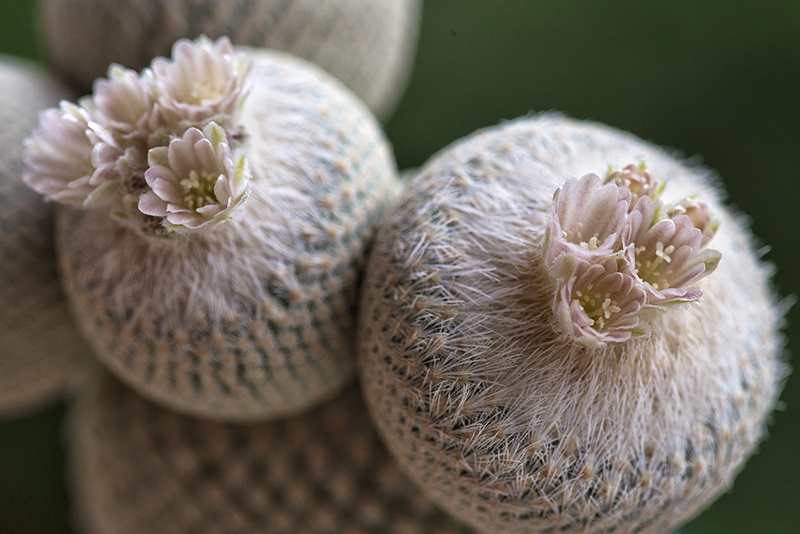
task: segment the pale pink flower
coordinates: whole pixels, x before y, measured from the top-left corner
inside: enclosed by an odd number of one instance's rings
[[[154,101],[137,72],[113,64],[109,69],[107,79],[98,79],[94,84],[92,96],[82,99],[80,103],[102,127],[121,136],[128,141],[146,141],[152,127],[151,122]]]
[[[91,119],[84,109],[63,100],[58,108],[52,108],[45,110],[40,114],[38,127],[24,143],[23,159],[27,167],[23,175],[24,183],[48,199],[70,204],[83,204],[97,187],[91,181],[95,168],[92,163],[93,151],[93,144],[87,136]]]
[[[149,167],[145,173],[145,179],[151,190],[142,195],[137,207],[143,214],[165,218],[165,224],[170,230],[193,229],[230,219],[236,207],[242,203],[249,190],[249,172],[243,154],[232,159],[225,132],[221,127],[212,122],[201,131],[196,128],[189,128],[182,137],[172,140],[168,147],[155,147],[148,152]]]
[[[579,180],[571,179],[555,191],[551,207],[545,255],[549,264],[553,265],[558,256],[565,253],[586,259],[602,257],[614,252],[620,238],[620,233],[625,224],[630,198],[630,191],[611,183],[603,185],[600,178],[594,174],[587,174]],[[550,276],[559,276],[552,272]]]
[[[643,163],[638,165],[629,164],[620,171],[609,172],[605,179],[605,183],[613,183],[619,186],[628,189],[631,193],[630,208],[631,210],[641,196],[646,196],[655,199],[658,193],[658,184],[651,174],[646,169]]]
[[[225,127],[232,126],[231,122],[236,115],[247,92],[246,79],[252,67],[252,59],[243,54],[236,53],[228,38],[222,38],[214,42],[202,37],[194,42],[183,39],[176,42],[172,50],[172,59],[158,58],[153,61],[150,69],[146,69],[143,74],[145,82],[154,96],[166,123],[185,123],[198,126],[212,120]]]
[[[678,215],[686,215],[691,221],[694,227],[699,229],[703,236],[703,245],[705,245],[714,235],[718,227],[718,222],[713,219],[708,204],[697,200],[693,197],[685,197],[679,201],[670,205],[667,212],[670,217],[674,217]]]
[[[689,217],[681,214],[653,221],[657,207],[649,197],[641,197],[630,214],[629,225],[623,237],[623,246],[625,246],[635,273],[643,282],[648,293],[649,304],[660,306],[671,303],[695,301],[701,297],[702,291],[698,288],[688,286],[713,272],[722,256],[717,251],[703,248],[705,242],[703,234],[699,228],[695,227]]]
[[[647,295],[637,282],[636,278],[627,272],[624,258],[608,257],[596,263],[580,260],[576,261],[571,275],[559,285],[554,306],[555,313],[563,329],[580,343],[590,346],[601,346],[609,342],[625,342],[632,337],[646,334],[647,330],[639,325],[639,314],[646,304]]]
[[[665,209],[659,197],[662,188],[642,166],[627,165],[621,172],[609,173],[604,184],[595,174],[587,174],[579,180],[570,179],[554,193],[545,240],[543,260],[556,289],[553,309],[563,329],[580,343],[596,346],[611,342],[619,342],[647,333],[646,325],[640,325],[640,312],[647,308],[663,308],[669,305],[699,301],[703,290],[691,285],[715,270],[720,258],[719,252],[704,248],[718,226],[711,219],[707,204],[686,198]]]

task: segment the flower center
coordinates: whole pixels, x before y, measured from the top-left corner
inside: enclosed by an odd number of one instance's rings
[[[575,297],[586,313],[589,318],[591,325],[598,330],[602,330],[608,320],[615,314],[622,310],[617,305],[617,301],[613,299],[611,293],[602,294],[597,291],[593,291],[593,285],[589,284],[583,291],[579,290],[575,291]]]
[[[636,274],[643,280],[651,284],[656,290],[667,289],[669,286],[669,278],[673,273],[668,264],[672,261],[671,255],[675,250],[674,246],[670,245],[665,248],[662,242],[656,242],[653,258],[642,260],[647,249],[644,245],[635,249],[636,256],[635,269]]]
[[[194,210],[208,205],[217,203],[216,196],[214,192],[214,188],[219,177],[218,175],[210,173],[205,170],[197,171],[193,170],[189,172],[188,177],[183,179],[180,183],[183,189],[185,204],[189,209]]]
[[[201,105],[204,100],[220,99],[223,95],[223,88],[213,86],[206,83],[196,82],[192,84],[190,92],[187,99],[187,103],[197,106]]]

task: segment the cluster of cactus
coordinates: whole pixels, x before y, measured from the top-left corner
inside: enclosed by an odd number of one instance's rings
[[[77,522],[87,533],[260,532],[361,533],[659,533],[677,527],[724,491],[757,445],[784,379],[782,313],[769,286],[770,271],[757,258],[746,223],[725,207],[709,173],[617,129],[549,114],[525,117],[459,140],[401,180],[378,121],[393,110],[410,66],[421,4],[414,0],[265,0],[117,2],[46,0],[40,8],[43,42],[57,73],[93,93],[71,104],[69,89],[18,64],[0,65],[0,119],[13,126],[0,141],[0,344],[12,350],[0,358],[0,412],[20,413],[80,382],[69,423],[70,472]]]

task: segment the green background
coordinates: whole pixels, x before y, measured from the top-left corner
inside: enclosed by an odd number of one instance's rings
[[[751,217],[755,235],[772,249],[765,257],[779,267],[775,282],[781,295],[800,294],[798,245],[800,205],[800,93],[800,3],[796,0],[761,0],[757,3],[732,0],[607,1],[593,0],[427,0],[411,84],[395,116],[386,128],[401,168],[420,165],[437,150],[472,131],[534,111],[558,109],[576,118],[598,120],[698,158],[719,172],[728,190],[730,204]],[[800,531],[800,386],[793,376],[782,394],[782,409],[775,412],[769,435],[731,490],[681,532],[700,534],[743,533],[793,534]],[[64,407],[59,405],[25,418],[0,423],[0,534],[63,533],[70,532],[61,443]],[[33,0],[4,0],[0,12],[0,53],[39,58],[33,26]],[[789,311],[788,350],[800,354],[800,305]]]

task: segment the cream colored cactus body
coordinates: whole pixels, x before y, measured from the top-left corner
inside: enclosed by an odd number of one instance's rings
[[[71,477],[77,517],[86,534],[183,534],[256,532],[266,534],[381,534],[404,533],[433,534],[468,534],[472,532],[430,504],[398,470],[373,430],[358,390],[352,388],[318,408],[295,417],[259,424],[241,425],[216,423],[182,416],[151,403],[108,377],[77,403],[70,417]]]
[[[37,407],[61,394],[68,383],[79,374],[86,364],[88,351],[69,315],[67,305],[58,284],[52,238],[52,206],[46,204],[39,195],[27,188],[21,179],[24,168],[22,157],[24,139],[37,123],[39,111],[70,95],[67,89],[32,65],[20,60],[0,56],[0,220],[0,416],[15,416]]]
[[[395,186],[396,171],[388,145],[367,109],[326,74],[298,59],[271,52],[253,50],[252,88],[240,115],[250,183],[248,193],[227,219],[212,226],[191,227],[200,212],[179,204],[175,213],[162,212],[160,231],[177,230],[151,238],[109,216],[107,210],[64,208],[58,212],[57,241],[64,286],[79,324],[100,357],[118,376],[146,395],[182,411],[215,418],[250,419],[273,417],[304,409],[334,394],[354,378],[354,318],[356,286],[377,211]],[[201,131],[191,129],[170,141],[169,150],[180,149],[175,158],[163,156],[163,148],[150,149],[151,164],[172,161],[176,188],[186,185],[189,196],[196,195],[179,160],[191,162],[186,143],[204,139]],[[167,171],[155,164],[144,174],[153,191],[140,196],[139,209],[147,212],[161,198],[144,199],[154,191],[173,203],[159,182]],[[219,155],[208,141],[207,157],[217,166]]]
[[[166,56],[175,40],[205,35],[213,39],[227,34],[235,44],[280,50],[313,62],[335,76],[357,94],[379,118],[384,119],[391,114],[406,84],[415,50],[421,7],[421,0],[161,0],[155,1],[61,0],[42,1],[40,13],[40,33],[46,53],[56,69],[88,90],[95,79],[104,76],[111,62],[136,70],[146,67],[154,56]]]
[[[541,114],[482,131],[442,151],[415,175],[375,241],[362,291],[360,318],[360,361],[366,399],[383,438],[402,467],[441,507],[486,533],[662,533],[687,520],[727,488],[764,433],[765,421],[776,400],[786,369],[780,357],[784,341],[778,331],[783,315],[769,288],[770,269],[758,261],[747,227],[720,202],[720,195],[709,172],[686,165],[660,149],[610,127]],[[703,201],[717,224],[711,252],[699,252],[716,271],[689,288],[676,290],[677,306],[662,305],[664,296],[629,272],[639,290],[637,308],[626,310],[648,329],[633,336],[606,337],[589,346],[577,332],[563,328],[571,316],[557,317],[559,299],[584,297],[561,292],[546,268],[546,238],[554,192],[569,180],[641,163],[664,185],[663,205],[680,207],[687,196]],[[629,258],[609,245],[610,274],[620,278]],[[708,225],[701,216],[675,225],[694,224],[703,246]],[[632,230],[618,239],[631,239],[642,218],[631,210]],[[584,309],[612,314],[620,309],[598,303]],[[604,244],[600,233],[595,246],[580,247],[588,258]],[[677,252],[663,245],[654,249],[678,263]],[[629,250],[631,257],[650,253],[643,247]],[[624,185],[645,194],[646,190],[628,180]],[[663,217],[686,213],[675,207]],[[638,207],[649,209],[653,202],[648,198]]]

